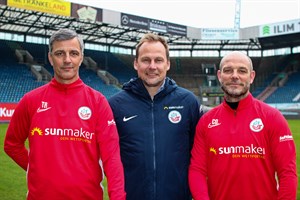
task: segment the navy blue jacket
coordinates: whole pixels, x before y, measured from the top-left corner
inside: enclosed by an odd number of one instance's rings
[[[175,81],[167,77],[162,90],[156,94],[152,100],[142,82],[139,78],[136,78],[123,85],[123,90],[109,99],[114,115],[120,138],[121,158],[124,166],[125,178],[125,188],[127,195],[127,200],[190,200],[191,196],[188,186],[188,168],[190,161],[190,151],[192,147],[195,130],[196,125],[202,113],[199,102],[193,93],[176,85]]]

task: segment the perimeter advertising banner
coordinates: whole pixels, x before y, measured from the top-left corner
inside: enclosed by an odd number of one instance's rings
[[[261,37],[265,37],[281,35],[291,34],[300,32],[300,18],[299,20],[285,21],[286,22],[267,24],[259,26],[259,36]]]
[[[205,28],[201,29],[201,39],[206,40],[235,40],[239,39],[239,29],[235,28]]]
[[[102,16],[103,10],[99,8],[77,4],[72,3],[71,16],[79,19],[84,20],[102,22]]]
[[[56,15],[60,15],[70,17],[74,17],[82,20],[95,21],[102,22],[102,18],[103,10],[99,8],[92,7],[69,2],[62,0],[7,0],[7,2],[4,0],[0,0],[0,4],[7,5],[7,6],[30,10],[47,13]]]
[[[162,21],[158,20],[141,17],[138,16],[121,13],[121,25],[126,26],[133,27],[141,29],[149,30],[159,32],[165,33],[169,33],[175,35],[186,36],[187,34],[187,27],[185,26],[180,25],[172,23]]]
[[[0,103],[0,122],[8,122],[10,121],[15,109],[17,105],[17,103]]]
[[[67,16],[69,17],[71,12],[71,4],[72,3],[61,0],[7,0],[7,5],[12,7],[16,7],[18,8],[31,10],[36,11],[43,12],[51,14]]]

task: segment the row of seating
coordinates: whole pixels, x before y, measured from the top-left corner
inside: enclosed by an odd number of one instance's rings
[[[263,81],[264,82],[259,85],[261,86],[256,86],[254,90],[252,91],[251,92],[254,97],[256,97],[262,93],[271,83],[273,80],[277,75],[276,73],[271,73],[273,74],[269,74],[267,78]]]
[[[40,82],[36,81],[34,77],[26,65],[22,64],[9,64],[5,63],[7,64],[1,64],[0,69],[0,81],[1,79],[0,88],[0,102],[18,102],[22,97],[25,93],[44,84],[44,82]]]
[[[135,76],[135,72],[131,66],[129,67],[125,64],[117,57],[112,54],[112,53],[97,51],[86,49],[84,51],[84,55],[88,57],[91,57],[98,65],[99,69],[107,70],[109,72],[117,78],[121,84],[128,81],[128,77],[130,77]],[[18,43],[19,47],[23,49],[28,51],[34,58],[35,61],[39,63],[48,63],[48,59],[47,57],[48,51],[48,47],[47,45],[28,43]]]
[[[296,96],[300,94],[300,72],[295,72],[290,75],[288,80],[285,84],[284,86],[280,87],[265,100],[266,103],[300,103],[300,99],[293,101],[293,100]]]
[[[18,102],[22,98],[24,94],[33,89],[45,84],[45,82],[41,82],[37,81],[26,64],[21,64],[17,62],[14,52],[15,52],[15,49],[26,49],[34,58],[37,63],[43,63],[44,67],[53,75],[54,74],[53,69],[48,62],[49,61],[45,62],[45,56],[47,55],[48,47],[45,45],[34,44],[0,40],[0,49],[4,49],[9,53],[0,55],[1,62],[0,63],[0,102]],[[80,70],[80,74],[83,81],[88,85],[97,90],[101,92],[108,98],[120,90],[121,89],[117,87],[112,85],[105,85],[101,80],[96,74],[96,73],[81,66]]]
[[[0,102],[17,102],[21,99],[24,94],[33,89],[45,84],[45,82],[36,81],[34,77],[31,72],[26,65],[22,64],[5,65],[1,64],[0,67],[0,81],[1,79],[0,86]],[[105,85],[101,80],[96,74],[96,73],[92,71],[85,68],[80,68],[80,72],[82,80],[88,85],[104,94],[108,98],[120,91],[120,88],[113,85]]]
[[[48,71],[53,75],[53,69],[46,60],[47,60],[46,56],[48,47],[45,45],[26,43],[21,43],[10,41],[0,41],[0,49],[5,49],[10,54],[0,55],[1,62],[0,65],[0,76],[1,80],[0,87],[0,102],[18,102],[21,97],[27,92],[45,83],[36,81],[35,79],[26,65],[17,63],[14,54],[14,48],[20,48],[25,49],[33,55],[35,60],[42,62]],[[109,72],[117,78],[121,84],[129,80],[136,75],[136,73],[132,66],[132,63],[122,59],[125,56],[118,56],[111,53],[89,50],[85,50],[85,55],[90,57],[97,62],[99,68],[107,70]],[[294,85],[300,85],[300,83],[296,82],[299,78],[299,73],[295,73],[295,75],[290,76],[289,80],[284,87],[280,88],[265,101],[270,104],[274,102],[278,103],[282,102],[286,103],[291,102],[294,97],[298,94],[300,89]],[[103,93],[108,98],[120,90],[120,88],[112,85],[105,85],[94,71],[81,66],[80,71],[80,77],[86,84]],[[259,95],[264,89],[274,78],[275,74],[270,74],[269,78],[265,80],[265,85],[261,85],[251,92],[255,96]],[[177,75],[178,73],[171,72],[170,75]],[[192,59],[195,63],[196,58]],[[213,60],[209,61],[213,63]]]

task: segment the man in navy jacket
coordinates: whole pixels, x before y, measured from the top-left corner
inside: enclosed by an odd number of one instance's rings
[[[139,77],[132,79],[123,85],[123,90],[119,93],[109,99],[114,115],[120,138],[121,158],[124,166],[125,178],[125,188],[128,200],[190,200],[191,197],[188,185],[188,168],[190,160],[190,152],[192,147],[196,124],[203,112],[197,99],[193,93],[176,85],[175,81],[165,76],[170,68],[170,62],[168,45],[165,39],[155,34],[147,33],[141,40],[137,46],[134,67]]]

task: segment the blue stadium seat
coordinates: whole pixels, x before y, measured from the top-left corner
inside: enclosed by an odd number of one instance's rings
[[[300,72],[295,72],[290,75],[288,81],[286,82],[284,86],[280,87],[264,101],[267,103],[299,103],[300,101],[300,100],[296,101],[293,101],[293,100],[300,92]]]

